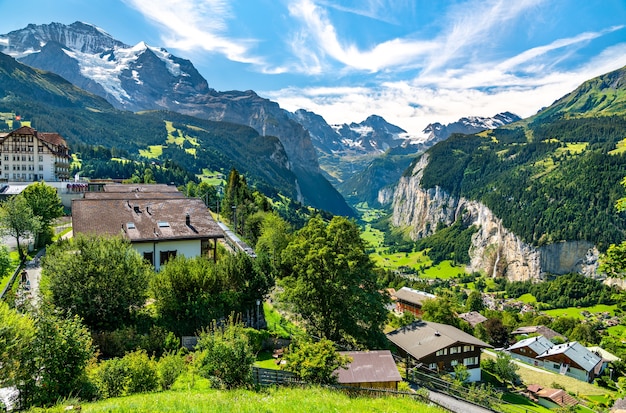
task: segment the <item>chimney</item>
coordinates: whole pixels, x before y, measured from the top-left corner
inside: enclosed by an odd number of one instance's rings
[[[186,225],[189,226],[190,226],[190,216],[187,212],[186,217]]]
[[[137,213],[141,213],[139,206],[140,205],[134,205],[134,212]]]

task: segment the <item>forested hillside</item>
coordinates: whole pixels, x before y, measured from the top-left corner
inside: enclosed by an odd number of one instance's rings
[[[562,119],[548,123],[537,121],[473,135],[456,135],[430,149],[430,161],[424,172],[421,184],[423,188],[441,187],[454,195],[481,201],[503,220],[504,225],[530,244],[539,245],[565,240],[588,240],[605,249],[611,243],[620,242],[625,236],[626,220],[614,210],[615,201],[623,195],[623,189],[619,183],[626,174],[626,159],[620,145],[626,134],[626,119],[622,116],[614,116]]]

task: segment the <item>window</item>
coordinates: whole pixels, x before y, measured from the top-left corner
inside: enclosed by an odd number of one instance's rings
[[[430,363],[428,367],[431,370],[437,370],[437,364],[435,363]]]
[[[450,354],[456,354],[461,353],[461,346],[450,347]]]
[[[440,350],[439,349],[436,353],[436,357],[437,356],[447,355],[447,349],[445,348]]]
[[[4,170],[9,170],[9,165],[5,164],[4,166]]]
[[[39,155],[39,162],[43,162],[43,155]]]
[[[464,348],[464,352],[467,352],[474,351],[474,346],[472,345],[465,345]]]
[[[160,254],[160,264],[162,265],[164,264],[171,259],[176,257],[177,253],[176,249],[172,251],[161,251]]]
[[[154,265],[154,253],[152,252],[144,252],[143,254],[143,258],[152,265]]]
[[[39,165],[39,167],[38,165],[39,171],[43,171],[43,165]]]
[[[9,156],[7,155],[5,155],[4,158],[5,161],[9,161]]]
[[[451,360],[451,366],[454,367],[457,365],[458,365],[459,361],[457,360]]]
[[[472,357],[466,358],[463,360],[463,364],[466,366],[477,365],[479,364],[478,357],[476,356]]]

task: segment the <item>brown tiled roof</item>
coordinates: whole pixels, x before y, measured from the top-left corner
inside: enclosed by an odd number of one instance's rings
[[[463,313],[458,315],[458,317],[469,323],[472,327],[475,327],[476,325],[481,323],[487,320],[487,317],[483,316],[483,315],[476,311],[470,311],[472,312]]]
[[[570,395],[565,391],[561,389],[542,389],[535,393],[539,397],[545,398],[550,400],[560,406],[573,406],[579,403],[574,397]]]
[[[337,369],[338,384],[361,383],[398,382],[402,380],[390,350],[380,350],[378,351],[362,351],[340,352],[340,354],[350,357],[352,360],[347,369]]]
[[[67,144],[65,140],[57,133],[48,133],[38,132],[37,135],[38,138],[54,145],[67,147]]]
[[[84,192],[84,199],[127,199],[131,200],[136,199],[162,199],[185,198],[184,194],[180,192]]]
[[[541,325],[539,326],[523,326],[518,328],[511,333],[512,335],[529,334],[537,334],[542,335],[548,339],[551,340],[556,337],[563,337],[562,335],[555,331],[545,326]]]
[[[224,238],[224,233],[212,217],[201,199],[193,198],[181,198],[159,199],[155,198],[129,199],[75,199],[72,203],[72,220],[74,232],[86,234],[121,235],[132,241],[151,241],[181,239],[191,239]],[[190,225],[185,222],[188,214]]]
[[[161,184],[127,184],[107,183],[104,187],[104,192],[114,192],[118,193],[131,192],[143,192],[152,193],[156,192],[160,193],[167,192],[179,192],[177,187],[173,185]]]
[[[396,291],[395,295],[397,299],[409,303],[421,306],[426,300],[433,299],[436,297],[432,294],[421,291],[415,290],[407,287],[403,287]]]
[[[446,348],[455,344],[464,345],[466,344],[484,348],[492,348],[492,346],[457,328],[449,325],[424,321],[417,321],[409,325],[393,331],[387,334],[388,339],[396,345],[401,348],[417,360],[436,352],[441,349]]]

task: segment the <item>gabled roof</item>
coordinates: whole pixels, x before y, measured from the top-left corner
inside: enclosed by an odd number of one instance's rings
[[[578,342],[575,341],[553,346],[553,347],[537,357],[538,358],[545,358],[550,359],[551,356],[562,354],[564,355],[577,364],[586,371],[589,372],[593,371],[596,366],[602,361],[602,358],[592,352]]]
[[[355,383],[398,382],[402,380],[390,350],[380,350],[378,351],[362,351],[340,352],[341,355],[349,356],[352,360],[347,369],[339,369],[335,372],[338,378],[338,383],[342,384]]]
[[[126,184],[108,183],[103,186],[104,192],[111,193],[162,193],[166,192],[175,193],[180,193],[177,187],[173,185],[163,184]]]
[[[563,337],[562,335],[555,331],[543,325],[537,326],[523,326],[518,328],[511,333],[512,335],[531,334],[537,334],[541,335],[545,337],[549,340],[551,340],[556,337]]]
[[[75,199],[72,203],[72,220],[74,233],[113,235],[121,235],[133,242],[190,239],[223,238],[224,233],[213,219],[202,200],[195,198],[152,199],[148,198],[136,199]],[[186,223],[189,215],[189,224]]]
[[[527,347],[531,349],[538,355],[542,354],[554,346],[554,344],[546,338],[542,336],[536,336],[519,341],[506,349],[508,351],[517,349]]]
[[[487,320],[487,317],[483,316],[483,315],[476,311],[470,311],[472,312],[463,313],[459,314],[458,317],[469,323],[472,327],[474,327],[479,324]]]
[[[574,397],[570,395],[565,391],[561,389],[557,389],[545,388],[547,389],[542,389],[536,392],[536,396],[549,400],[560,406],[573,406],[578,404],[578,401]]]
[[[620,360],[620,358],[611,353],[604,349],[598,346],[590,346],[592,347],[587,347],[587,349],[594,353],[598,355],[604,360],[608,362],[614,362]]]
[[[434,353],[441,349],[457,344],[462,345],[472,345],[484,348],[492,348],[492,346],[457,328],[452,326],[438,323],[423,321],[417,321],[409,325],[393,331],[387,334],[388,339],[396,345],[418,360],[424,357]]]
[[[39,132],[33,128],[27,126],[23,126],[10,132],[1,137],[6,139],[6,138],[17,135],[31,135],[42,141],[55,145],[60,146],[67,147],[66,141],[57,133]]]
[[[420,291],[406,287],[402,287],[402,288],[396,291],[395,296],[398,300],[401,300],[409,303],[416,304],[421,306],[425,300],[437,298],[432,294],[426,292]]]

